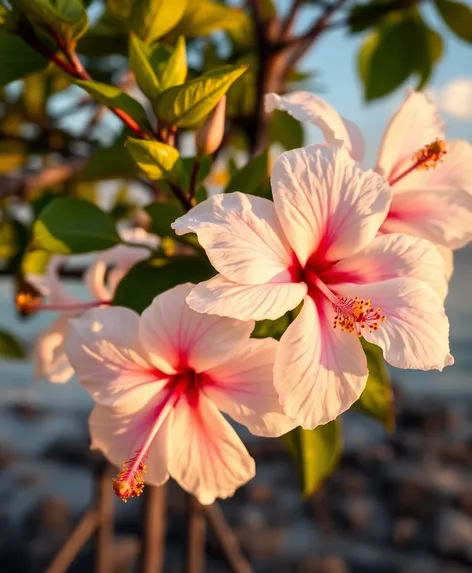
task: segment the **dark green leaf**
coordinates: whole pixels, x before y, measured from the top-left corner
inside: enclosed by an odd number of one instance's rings
[[[132,11],[133,6],[137,0],[106,0],[106,5],[110,13],[115,17],[125,22],[129,21]]]
[[[444,21],[454,34],[467,42],[472,43],[472,8],[466,4],[450,0],[435,0],[435,5]]]
[[[251,335],[252,338],[264,338],[271,337],[277,340],[279,340],[289,325],[291,321],[291,312],[289,311],[283,316],[276,320],[264,320],[256,322],[256,325]]]
[[[189,282],[198,283],[211,277],[214,272],[210,264],[202,258],[185,256],[169,258],[160,258],[143,261],[136,264],[119,283],[112,304],[130,308],[140,313],[150,305],[155,296],[179,284]]]
[[[279,110],[275,110],[273,113],[270,124],[270,141],[273,143],[279,143],[287,150],[298,148],[303,146],[304,137],[302,124],[290,115]]]
[[[325,425],[319,426],[313,430],[304,430],[300,427],[296,428],[284,436],[284,440],[298,467],[300,473],[302,493],[304,497],[308,497],[317,491],[334,471],[340,459],[342,448],[342,432],[341,423],[338,419]]]
[[[109,179],[128,179],[136,175],[137,171],[137,167],[125,147],[126,138],[121,136],[110,146],[105,148],[97,149],[90,158],[84,168],[76,178],[81,181],[97,181]]]
[[[126,54],[128,47],[128,29],[124,22],[115,17],[107,10],[99,19],[94,26],[87,31],[78,44],[78,52],[87,56],[100,57],[107,56],[113,54]]]
[[[153,203],[144,208],[145,210],[151,218],[152,226],[152,231],[160,237],[168,237],[177,238],[170,226],[176,219],[184,214],[184,212],[181,206],[173,203]]]
[[[246,71],[247,66],[225,66],[207,73],[205,75],[180,85],[165,90],[159,97],[154,108],[156,114],[162,122],[170,126],[183,127],[194,127],[213,109],[235,80]]]
[[[366,387],[360,398],[354,405],[354,409],[375,419],[385,426],[389,431],[393,431],[395,427],[395,422],[393,404],[393,393],[390,379],[387,370],[381,349],[375,345],[368,342],[363,339],[361,340],[368,362],[369,375]]]
[[[2,329],[0,332],[0,356],[3,357],[17,359],[22,359],[26,358],[26,353],[22,345],[16,337]]]
[[[130,20],[130,27],[145,43],[152,43],[174,28],[183,15],[187,4],[187,0],[135,0]]]
[[[41,249],[52,253],[65,254],[77,254],[103,250],[110,248],[120,243],[120,238],[117,232],[112,218],[95,205],[81,199],[73,198],[59,198],[52,202],[43,210],[33,226],[33,249]]]
[[[172,182],[177,182],[182,168],[180,157],[178,150],[168,145],[155,141],[145,141],[132,138],[128,138],[127,143],[127,149],[139,168],[149,179],[154,180],[166,179]]]
[[[20,38],[0,31],[0,52],[1,56],[0,75],[0,86],[6,85],[13,81],[20,79],[32,73],[45,69],[49,63],[44,57],[40,55],[31,48]]]
[[[268,150],[250,160],[245,166],[237,171],[231,179],[225,190],[225,193],[237,191],[248,194],[270,197],[269,171],[268,156]]]
[[[93,81],[75,80],[75,83],[81,87],[91,95],[98,102],[110,108],[119,108],[129,114],[144,130],[149,129],[149,122],[145,111],[141,104],[130,96],[122,92],[118,87],[98,82]]]

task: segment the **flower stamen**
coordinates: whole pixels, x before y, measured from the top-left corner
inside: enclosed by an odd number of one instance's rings
[[[346,331],[349,333],[356,333],[358,337],[362,337],[364,329],[368,329],[369,333],[379,330],[380,324],[385,322],[386,318],[381,312],[380,307],[374,308],[370,300],[361,299],[357,296],[350,299],[344,297],[332,305],[336,313],[333,323],[334,330],[339,326],[342,332]]]
[[[394,177],[389,179],[389,184],[392,186],[397,183],[406,176],[415,170],[420,169],[432,169],[442,162],[443,156],[447,154],[446,148],[446,144],[443,140],[436,139],[435,141],[425,146],[416,152],[412,158],[413,164],[404,171]]]
[[[130,497],[138,497],[142,494],[144,487],[143,475],[146,473],[146,466],[143,462],[143,458],[139,450],[132,459],[123,463],[123,469],[118,473],[117,478],[112,479],[113,488],[116,494],[125,504]]]

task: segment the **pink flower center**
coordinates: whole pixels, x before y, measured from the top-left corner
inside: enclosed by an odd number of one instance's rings
[[[321,298],[327,299],[331,304],[335,314],[332,327],[335,329],[339,327],[341,332],[356,333],[357,337],[361,337],[366,329],[370,332],[379,330],[380,324],[385,322],[386,318],[381,312],[380,307],[374,308],[370,300],[365,300],[355,296],[352,298],[337,296],[323,281],[318,274],[314,271],[309,262],[304,271],[304,279],[308,287],[308,293],[315,302]],[[329,277],[329,269],[327,269],[326,276]]]
[[[186,399],[191,407],[198,407],[200,390],[203,384],[207,382],[206,376],[190,369],[176,374],[170,378],[162,391],[164,398],[147,419],[141,423],[149,429],[146,439],[142,445],[131,459],[123,463],[123,470],[119,472],[117,477],[112,480],[114,490],[116,495],[125,502],[132,497],[138,497],[142,494],[144,487],[143,477],[146,472],[145,461],[153,441],[162,425],[172,410],[177,404],[181,398]],[[160,372],[155,378],[160,378]]]

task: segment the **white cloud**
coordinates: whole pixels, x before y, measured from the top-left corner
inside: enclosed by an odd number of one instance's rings
[[[447,84],[436,94],[438,103],[441,110],[453,117],[463,119],[472,119],[472,78],[465,78],[455,78]]]

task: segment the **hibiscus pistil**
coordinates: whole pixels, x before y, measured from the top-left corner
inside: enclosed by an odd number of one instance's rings
[[[397,183],[402,179],[413,171],[419,169],[432,169],[436,168],[438,164],[442,162],[443,156],[447,154],[446,148],[446,144],[443,140],[436,139],[435,141],[425,146],[416,152],[413,157],[413,164],[395,177],[389,178],[389,182],[392,186]]]

